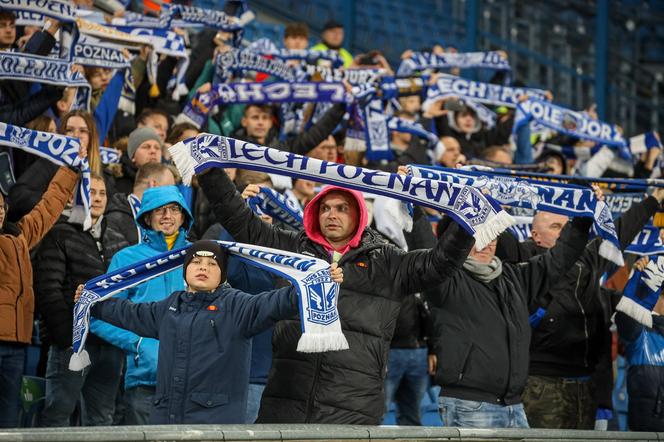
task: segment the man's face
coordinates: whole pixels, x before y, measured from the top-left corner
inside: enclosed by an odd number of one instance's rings
[[[221,270],[216,260],[211,257],[199,256],[194,256],[186,269],[185,279],[189,288],[193,291],[200,291],[205,292],[215,290],[221,283]]]
[[[91,86],[92,90],[103,89],[107,87],[110,82],[112,75],[112,69],[104,68],[93,68],[93,72],[89,75],[88,80]]]
[[[153,210],[149,213],[149,224],[151,229],[158,232],[162,232],[166,236],[175,234],[183,224],[184,220],[184,215],[182,207],[176,203],[170,203]]]
[[[563,215],[556,214],[548,212],[539,212],[534,216],[531,232],[532,238],[537,245],[548,249],[554,247],[562,229],[568,221],[568,217]]]
[[[486,246],[482,250],[477,251],[475,247],[472,247],[471,251],[468,255],[472,257],[477,261],[481,263],[486,264],[490,263],[494,256],[495,256],[497,240],[495,239]]]
[[[308,200],[314,196],[315,192],[315,184],[313,181],[302,179],[298,179],[294,184],[294,190],[304,197]]]
[[[443,166],[451,168],[455,168],[461,155],[461,148],[459,142],[455,138],[451,137],[444,137],[441,141],[445,147],[445,151],[438,160]]]
[[[322,142],[309,152],[308,156],[318,159],[328,161],[335,162],[337,159],[337,146],[334,137],[330,136]]]
[[[415,114],[420,111],[421,107],[421,101],[420,96],[416,95],[411,96],[399,97],[399,102],[401,106],[403,111],[413,114]]]
[[[157,133],[163,143],[166,139],[167,133],[169,128],[168,119],[164,115],[158,114],[152,114],[145,118],[143,123],[139,123],[136,127],[150,127],[154,129]]]
[[[501,150],[496,150],[487,160],[503,164],[512,164],[512,158],[508,152]]]
[[[16,39],[16,27],[14,19],[0,19],[0,47],[4,47],[7,48],[13,45]]]
[[[132,159],[137,168],[151,162],[157,163],[161,162],[162,157],[162,153],[160,143],[156,140],[146,140],[139,146],[134,155]]]
[[[82,147],[86,149],[89,147],[90,136],[89,129],[85,121],[82,117],[78,116],[71,116],[67,121],[65,125],[64,135],[79,138]]]
[[[455,116],[457,125],[462,133],[470,133],[474,130],[475,126],[475,117],[473,112],[467,111],[458,112]]]
[[[563,168],[562,159],[554,156],[549,156],[544,163],[549,169],[549,173],[554,174],[562,174],[563,172]]]
[[[263,142],[269,131],[272,127],[272,118],[270,114],[259,107],[251,106],[246,111],[241,121],[241,124],[245,129],[249,136]]]
[[[322,38],[325,43],[332,48],[338,48],[342,45],[344,38],[344,29],[340,27],[337,28],[329,29],[323,32]]]
[[[302,50],[307,49],[308,45],[308,39],[303,36],[291,36],[284,38],[284,45],[286,49],[293,50]]]
[[[107,198],[105,182],[101,179],[93,178],[91,181],[91,195],[90,193],[91,201],[90,207],[91,215],[94,222],[101,217],[105,211],[107,203]]]
[[[333,245],[343,246],[350,240],[357,230],[359,217],[359,211],[355,200],[352,195],[345,192],[332,192],[323,197],[320,202],[319,215],[319,223],[321,231],[326,240]]]

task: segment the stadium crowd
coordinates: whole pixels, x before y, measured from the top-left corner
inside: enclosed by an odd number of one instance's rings
[[[439,386],[439,411],[444,426],[483,428],[605,429],[613,408],[614,364],[618,351],[628,360],[629,430],[664,431],[664,328],[659,320],[664,263],[659,265],[659,229],[664,189],[659,187],[661,144],[655,132],[615,147],[588,136],[579,126],[598,119],[592,104],[560,130],[530,121],[520,125],[519,105],[555,101],[555,91],[531,90],[496,67],[487,83],[501,88],[515,85],[525,92],[508,105],[473,99],[471,92],[429,94],[438,85],[470,68],[492,69],[490,65],[418,64],[402,70],[421,53],[436,61],[458,52],[452,47],[414,48],[402,54],[402,66],[391,66],[379,50],[354,55],[344,48],[344,27],[338,22],[328,21],[314,47],[306,23],[287,24],[282,42],[242,42],[242,18],[247,12],[245,2],[227,1],[222,12],[235,27],[187,26],[187,15],[175,16],[163,38],[184,44],[180,54],[162,50],[127,29],[155,26],[135,23],[166,14],[168,3],[146,1],[141,7],[112,1],[72,0],[71,6],[84,21],[69,22],[46,15],[39,26],[25,19],[32,1],[18,0],[0,15],[0,161],[0,427],[19,427],[21,385],[28,346],[41,343],[37,374],[45,379],[45,397],[35,421],[38,426],[224,423],[309,423],[379,425],[393,401],[398,425],[422,425],[420,404],[431,384]],[[199,170],[189,185],[169,146],[190,146],[200,133],[232,138],[310,158],[408,176],[412,165],[426,165],[452,177],[455,170],[503,171],[492,179],[505,195],[511,191],[505,173],[537,183],[555,182],[612,207],[620,266],[606,256],[592,216],[569,216],[566,197],[555,198],[546,208],[501,202],[514,217],[529,217],[523,229],[509,228],[480,249],[459,216],[413,204],[406,215],[398,199],[294,176],[237,168]],[[307,353],[296,351],[302,334],[298,296],[289,280],[228,254],[216,241],[234,241],[312,256],[332,264],[334,281],[339,282],[338,312],[347,350]],[[184,264],[94,305],[86,347],[91,364],[80,371],[71,370],[74,308],[88,280],[189,245]],[[4,60],[63,54],[66,37],[79,30],[108,28],[93,35],[124,57],[120,67],[102,67],[103,54],[66,61],[67,79],[84,79],[88,85],[57,83],[40,74],[17,75]],[[239,49],[289,72],[310,73],[290,83],[335,82],[345,99],[264,99],[257,85],[283,82],[276,69],[226,68],[219,60]],[[78,139],[74,162],[65,164],[28,149],[43,132]],[[89,214],[76,203],[83,159],[89,166]],[[301,217],[297,223],[254,202],[270,197]],[[381,152],[372,126],[376,102],[385,124],[387,149]],[[360,106],[367,88],[379,90],[367,107]],[[641,307],[640,315],[617,307],[626,300]],[[507,54],[497,50],[496,66],[509,62]],[[352,70],[369,76],[369,83],[353,77]],[[391,78],[392,96],[380,87]],[[650,241],[637,242],[646,233],[654,232]],[[621,138],[621,127],[607,124]],[[87,87],[89,104],[80,98]],[[242,93],[241,82],[253,85]]]

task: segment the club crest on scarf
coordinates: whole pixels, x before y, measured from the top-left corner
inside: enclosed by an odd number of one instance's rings
[[[338,319],[338,311],[336,307],[338,292],[338,285],[333,282],[329,275],[329,272],[320,271],[311,275],[303,280],[307,287],[308,309],[308,319],[310,322],[322,325],[328,325]]]
[[[226,141],[218,137],[208,136],[203,136],[195,139],[191,149],[191,154],[197,161],[201,161],[212,158],[220,159],[220,151],[225,153],[226,147],[220,149],[220,145]]]
[[[508,177],[503,177],[497,176],[492,178],[488,176],[484,175],[478,178],[475,182],[476,186],[482,191],[486,191],[499,201],[518,201],[520,204],[525,203],[535,209],[542,199],[537,193],[537,189],[526,181],[518,180]]]
[[[474,227],[475,226],[480,225],[487,221],[490,211],[490,207],[480,204],[484,196],[478,191],[468,186],[462,188],[456,201],[453,209],[458,212]]]

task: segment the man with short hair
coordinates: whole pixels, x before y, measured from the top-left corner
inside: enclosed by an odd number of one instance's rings
[[[291,23],[286,26],[284,34],[284,46],[290,50],[302,50],[307,49],[309,42],[309,29],[306,23],[301,23]]]
[[[162,110],[149,108],[143,110],[137,119],[136,128],[149,127],[156,131],[162,144],[166,141],[167,134],[169,133],[170,122],[168,114]]]
[[[91,181],[90,209],[92,220],[92,227],[85,230],[81,223],[69,219],[70,211],[66,210],[60,220],[43,240],[34,259],[36,304],[37,310],[40,314],[40,337],[43,344],[49,346],[46,370],[46,389],[44,407],[41,413],[39,425],[47,427],[63,427],[72,425],[70,419],[81,397],[82,425],[111,425],[117,391],[121,378],[123,355],[119,349],[91,334],[86,347],[93,365],[82,372],[73,372],[67,368],[71,357],[74,292],[77,286],[104,273],[114,253],[129,245],[119,232],[109,227],[104,215],[107,203],[106,186],[102,177],[93,174]]]
[[[242,128],[235,133],[234,137],[250,142],[299,154],[306,155],[329,137],[332,132],[342,119],[345,113],[345,104],[335,104],[312,126],[307,130],[283,141],[279,141],[277,132],[273,123],[274,111],[273,106],[254,104],[250,104],[245,107],[241,123]]]
[[[145,189],[137,219],[143,230],[142,242],[124,249],[115,254],[108,269],[109,272],[168,251],[180,248],[189,244],[186,238],[187,233],[192,224],[193,218],[181,194],[175,186],[164,186]],[[100,321],[93,320],[91,324],[92,333],[125,351],[126,357],[125,391],[124,396],[126,408],[125,413],[125,423],[129,425],[138,425],[147,424],[154,401],[161,398],[154,398],[157,368],[158,340],[143,337]],[[120,293],[116,297],[125,298],[137,303],[162,300],[175,291],[184,289],[184,281],[181,268],[166,273]]]
[[[16,40],[16,29],[15,16],[13,12],[8,11],[0,10],[0,51],[10,50],[13,47]]]
[[[442,166],[450,168],[456,168],[457,164],[461,163],[465,163],[466,158],[461,152],[461,148],[460,144],[456,138],[448,136],[444,136],[446,137],[441,137],[441,142],[445,148],[443,153],[441,154],[437,160]]]
[[[481,159],[501,164],[508,165],[512,164],[513,162],[512,156],[505,147],[501,146],[490,146],[481,152],[480,157]]]
[[[197,175],[201,187],[209,199],[217,219],[236,241],[281,249],[309,255],[340,264],[347,278],[341,288],[338,305],[342,329],[350,346],[349,350],[324,353],[301,353],[296,351],[301,328],[297,319],[282,321],[276,325],[273,337],[273,363],[262,399],[257,423],[324,423],[378,425],[381,421],[384,409],[383,385],[390,342],[403,297],[443,281],[463,262],[474,240],[470,235],[456,237],[449,241],[439,241],[434,249],[406,252],[385,242],[382,236],[367,226],[368,214],[364,200],[360,192],[333,186],[326,187],[304,208],[304,230],[297,232],[279,229],[262,222],[245,203],[224,171],[216,168]]]
[[[333,136],[329,134],[329,136],[319,143],[314,149],[310,150],[307,156],[314,158],[331,162],[336,162],[337,158],[337,147],[336,142]]]
[[[325,50],[333,50],[338,52],[343,61],[344,67],[348,67],[353,63],[353,58],[349,51],[348,51],[342,47],[344,39],[344,28],[342,24],[334,20],[330,20],[324,25],[321,37],[323,41],[312,47],[312,50],[324,51]]]
[[[138,243],[140,236],[140,228],[135,219],[135,216],[138,211],[144,192],[149,188],[164,186],[175,185],[175,178],[169,167],[163,164],[151,162],[141,166],[136,174],[133,188],[131,194],[115,193],[110,199],[105,216],[107,220],[108,225],[120,232],[130,245]]]
[[[136,129],[130,133],[126,152],[121,157],[122,172],[123,176],[116,179],[116,191],[127,194],[131,192],[135,179],[138,168],[148,163],[160,163],[162,160],[162,153],[163,143],[158,133],[151,127],[145,126]]]
[[[558,281],[529,301],[528,307],[532,332],[530,347],[529,375],[523,398],[525,408],[531,427],[563,429],[594,429],[597,408],[612,410],[611,322],[612,310],[611,302],[600,290],[600,279],[614,264],[599,256],[601,237],[589,242],[571,270],[562,275]],[[496,253],[505,262],[523,262],[534,256],[542,256],[560,241],[560,233],[567,222],[567,216],[541,211],[533,219],[531,239],[519,243],[509,231],[500,236]],[[625,249],[664,202],[664,189],[657,189],[651,196],[634,205],[616,221],[615,225],[621,251]]]

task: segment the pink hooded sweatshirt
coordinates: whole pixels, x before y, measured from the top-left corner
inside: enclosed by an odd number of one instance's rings
[[[304,210],[303,221],[305,232],[308,238],[321,245],[332,254],[335,251],[344,254],[352,248],[358,247],[363,233],[366,227],[368,220],[368,213],[362,193],[354,190],[335,186],[327,186],[307,204]],[[358,225],[357,229],[348,244],[341,249],[337,250],[325,239],[320,229],[319,220],[319,211],[321,199],[331,192],[343,192],[351,195],[356,203],[359,212]]]

